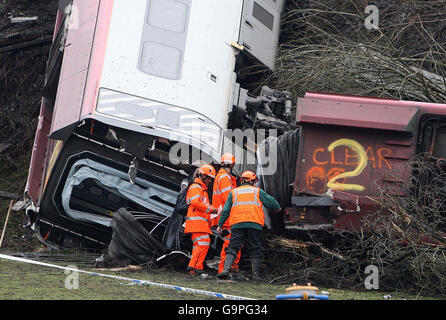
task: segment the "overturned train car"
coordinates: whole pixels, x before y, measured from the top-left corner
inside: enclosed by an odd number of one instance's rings
[[[77,246],[102,249],[107,247],[112,238],[113,214],[122,207],[144,226],[156,245],[165,244],[171,250],[181,250],[181,225],[169,227],[170,220],[183,181],[193,173],[196,159],[219,160],[225,145],[225,130],[229,128],[273,128],[282,132],[287,131],[291,112],[291,98],[288,93],[265,88],[255,91],[253,70],[263,70],[262,74],[273,71],[283,1],[242,0],[137,0],[129,2],[124,0],[60,0],[52,45],[48,62],[45,87],[25,195],[29,201],[26,211],[30,226],[41,242],[51,247]],[[177,151],[181,149],[189,151],[186,155]]]
[[[280,152],[276,162],[277,174],[263,176],[264,188],[279,199],[284,209],[283,217],[275,226],[276,230],[294,232],[321,230],[329,230],[361,232],[365,216],[381,210],[377,201],[384,191],[398,198],[410,197],[411,192],[410,179],[423,179],[429,182],[429,177],[419,177],[417,171],[410,167],[409,162],[417,155],[422,155],[423,159],[435,163],[446,156],[446,105],[409,101],[309,92],[303,97],[298,99],[296,122],[299,128],[296,132],[279,137],[279,150],[292,149],[292,153]],[[438,166],[439,173],[444,170]],[[294,172],[291,176],[287,170]]]

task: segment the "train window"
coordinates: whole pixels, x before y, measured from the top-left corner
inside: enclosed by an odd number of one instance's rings
[[[432,153],[434,157],[441,158],[446,158],[446,127],[443,127],[438,129],[435,136],[435,140]]]
[[[166,30],[176,32],[184,32],[186,28],[188,9],[186,5],[180,2],[172,0],[152,0],[150,4],[148,23],[153,26]]]
[[[253,11],[252,15],[263,24],[272,31],[273,30],[274,22],[274,16],[256,2],[254,2]]]
[[[178,128],[180,121],[179,114],[176,112],[163,109],[159,108],[156,117],[156,123],[159,125],[165,125],[171,128]]]
[[[107,200],[108,200],[115,203],[120,203],[121,201],[121,197],[113,193],[109,192],[108,194],[107,192]]]
[[[178,79],[180,68],[182,55],[181,51],[176,48],[153,42],[144,42],[141,63],[141,70],[146,73],[164,78],[171,79]]]
[[[173,80],[177,80],[181,78],[182,67],[189,21],[190,9],[191,0],[148,0],[146,17],[143,32],[140,51],[139,64],[138,68],[144,73],[163,78]]]
[[[138,114],[138,115],[140,119],[149,119],[154,118],[155,114],[155,113],[153,109],[141,106],[137,104],[122,101],[116,103],[116,109],[118,113],[125,114]],[[158,103],[154,102],[152,107],[155,107]]]
[[[95,196],[98,196],[99,197],[103,195],[103,189],[99,188],[101,187],[95,186],[91,186],[89,189],[89,193]]]

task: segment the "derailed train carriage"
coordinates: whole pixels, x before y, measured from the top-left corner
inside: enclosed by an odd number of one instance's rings
[[[48,64],[45,89],[26,190],[30,204],[26,210],[30,225],[41,242],[52,247],[76,246],[109,250],[117,255],[133,252],[132,258],[142,261],[157,259],[175,251],[188,252],[192,243],[182,232],[182,217],[175,213],[174,208],[181,186],[194,172],[197,158],[218,162],[223,151],[234,151],[241,169],[247,164],[245,150],[256,149],[250,132],[235,144],[227,129],[277,130],[279,138],[257,139],[257,161],[250,169],[256,168],[266,191],[276,197],[284,210],[281,215],[266,215],[266,225],[275,232],[321,230],[360,230],[362,218],[378,209],[374,197],[379,197],[379,186],[391,185],[396,196],[406,197],[411,190],[397,189],[402,180],[410,179],[414,173],[406,165],[410,158],[419,153],[427,153],[431,159],[446,158],[446,105],[327,94],[309,92],[297,101],[296,119],[291,118],[292,100],[288,93],[257,87],[258,77],[274,71],[275,51],[279,37],[280,17],[284,1],[252,0],[140,0],[129,3],[122,0],[61,0]],[[399,170],[402,177],[389,179],[388,170]]]
[[[364,232],[367,228],[364,223],[368,215],[378,212],[386,213],[380,206],[383,194],[398,199],[403,203],[419,192],[416,188],[433,187],[444,190],[445,184],[444,180],[446,151],[446,104],[440,104],[377,98],[308,92],[297,100],[296,122],[299,126],[298,132],[288,132],[277,139],[283,147],[279,155],[275,174],[263,176],[263,187],[278,199],[284,209],[283,216],[273,221],[275,231],[293,234],[305,232],[334,231]],[[437,202],[438,210],[445,217],[446,207],[444,207],[445,194],[439,191]],[[430,170],[417,170],[413,162],[415,158],[418,166],[424,166]],[[421,201],[432,201],[419,197],[420,206],[433,205]]]
[[[288,93],[265,88],[255,91],[256,75],[273,71],[278,38],[283,1],[253,0],[137,0],[129,2],[122,0],[60,0],[52,45],[47,67],[46,81],[25,194],[30,202],[26,209],[29,224],[41,242],[51,247],[73,246],[103,249],[110,244],[120,208],[127,235],[130,224],[142,231],[133,244],[153,248],[159,255],[174,250],[183,250],[181,222],[171,218],[182,183],[192,175],[199,158],[218,162],[224,147],[233,139],[225,136],[227,129],[274,129],[283,132],[290,126],[291,98]]]

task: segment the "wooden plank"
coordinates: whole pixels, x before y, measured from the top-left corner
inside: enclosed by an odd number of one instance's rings
[[[10,203],[6,218],[2,233],[0,240],[0,246],[1,248],[2,244],[6,229],[9,218],[9,217],[13,203],[13,200],[11,200]]]

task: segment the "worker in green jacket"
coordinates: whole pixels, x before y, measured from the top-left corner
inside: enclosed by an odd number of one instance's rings
[[[232,190],[227,199],[223,208],[218,224],[217,232],[221,234],[224,223],[229,219],[231,238],[230,242],[226,250],[226,258],[223,270],[217,277],[224,280],[228,277],[232,263],[240,249],[245,244],[251,259],[252,273],[253,279],[256,281],[260,280],[260,265],[263,258],[262,233],[264,222],[264,218],[263,205],[269,209],[280,212],[281,208],[276,199],[259,188],[254,186],[258,180],[254,172],[250,171],[246,171],[241,175],[242,185]]]

